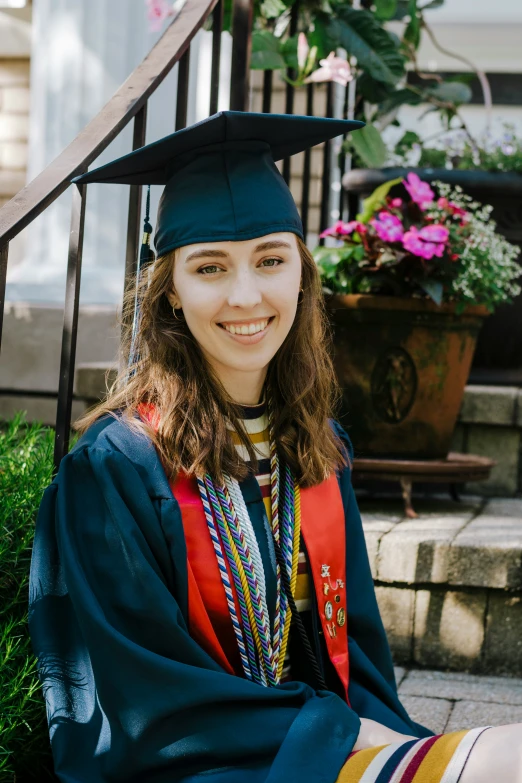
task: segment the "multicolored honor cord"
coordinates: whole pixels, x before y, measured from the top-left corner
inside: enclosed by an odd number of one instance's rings
[[[272,687],[280,683],[289,636],[291,614],[281,582],[281,571],[278,563],[276,573],[276,607],[272,633],[266,602],[265,580],[261,558],[252,539],[253,530],[245,503],[237,502],[240,491],[238,482],[226,475],[225,485],[216,487],[210,475],[206,474],[203,480],[198,477],[198,485],[224,589],[244,672],[247,678],[264,686]],[[282,551],[293,595],[296,587],[300,536],[300,491],[289,467],[285,466],[282,519],[279,519],[280,474],[278,457],[274,440],[271,399],[268,394],[268,408],[270,443],[271,475],[272,532]],[[238,615],[228,572],[229,568],[238,599],[239,611]],[[237,499],[235,504],[232,499],[232,494]],[[228,487],[235,487],[231,493]]]

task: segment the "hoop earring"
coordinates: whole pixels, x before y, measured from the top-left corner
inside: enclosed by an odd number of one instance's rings
[[[174,318],[180,321],[184,319],[178,317],[176,314],[176,309],[173,305],[172,309]],[[178,308],[181,309],[182,311],[182,308]]]
[[[300,304],[303,300],[304,296],[301,296],[302,293],[303,295],[303,288],[300,288],[299,291],[300,299],[298,295],[298,297],[297,304]]]

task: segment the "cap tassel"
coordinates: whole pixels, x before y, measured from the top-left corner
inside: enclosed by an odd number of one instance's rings
[[[128,380],[136,371],[130,372],[130,367],[139,361],[140,357],[136,350],[136,340],[141,321],[140,298],[138,294],[140,287],[141,278],[155,260],[155,255],[150,245],[150,241],[153,229],[150,220],[150,184],[147,189],[146,206],[146,212],[144,220],[144,230],[136,274],[136,283],[132,329],[131,347],[129,352],[128,365],[129,371],[127,375]]]

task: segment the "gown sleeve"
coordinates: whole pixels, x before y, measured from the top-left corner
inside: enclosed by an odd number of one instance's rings
[[[299,681],[268,689],[224,671],[189,635],[183,608],[186,598],[186,556],[179,507],[174,497],[152,497],[135,463],[121,452],[92,446],[71,452],[62,461],[58,475],[46,491],[38,515],[31,567],[29,628],[45,696],[57,778],[67,783],[140,782],[162,783],[208,781],[218,783],[282,783],[292,779],[308,783],[334,783],[357,738],[361,722],[354,711],[332,692],[316,691]]]
[[[347,598],[350,672],[349,693],[350,704],[359,716],[377,721],[396,731],[421,737],[431,736],[434,732],[411,720],[398,696],[391,652],[377,602],[360,513],[351,480],[351,469],[347,468],[340,474],[340,486],[345,511],[346,527],[346,586]],[[355,456],[350,438],[338,422],[334,422],[334,428],[344,445],[352,462]]]

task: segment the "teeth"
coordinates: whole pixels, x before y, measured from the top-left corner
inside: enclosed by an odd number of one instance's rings
[[[268,320],[263,320],[265,321],[255,323],[240,325],[236,326],[223,324],[223,327],[228,331],[233,334],[247,335],[251,335],[261,331],[265,329],[268,323]]]

